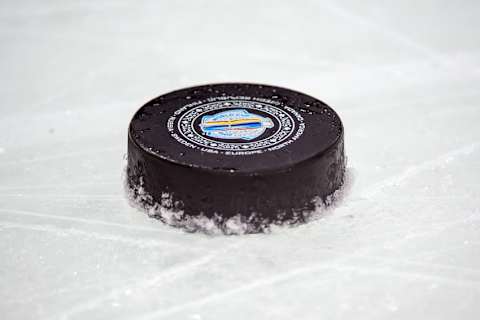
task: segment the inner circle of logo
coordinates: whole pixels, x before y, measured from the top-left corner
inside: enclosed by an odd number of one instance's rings
[[[210,137],[230,140],[235,139],[252,140],[263,134],[267,128],[274,128],[273,120],[268,117],[263,117],[257,114],[248,111],[244,109],[231,109],[233,110],[224,111],[211,115],[205,115],[201,117],[201,121],[200,128],[204,134]]]
[[[288,107],[276,106],[268,103],[246,100],[227,100],[199,104],[188,108],[182,108],[173,116],[169,120],[167,125],[172,137],[186,146],[194,148],[200,147],[202,151],[229,154],[238,154],[259,153],[279,149],[297,139],[303,132],[303,118],[294,110]]]

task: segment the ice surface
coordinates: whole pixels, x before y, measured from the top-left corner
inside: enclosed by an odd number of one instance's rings
[[[478,1],[320,1],[27,1],[1,1],[0,6],[0,228],[0,313],[2,319],[425,319],[478,319],[480,315],[480,128],[480,43],[478,39],[480,5]],[[155,96],[180,87],[219,81],[261,82],[293,88],[323,99],[337,109],[346,127],[346,149],[354,181],[348,194],[338,206],[320,219],[296,228],[284,228],[267,235],[216,237],[187,233],[165,226],[130,207],[125,198],[121,178],[126,150],[126,129],[131,116],[142,103]]]

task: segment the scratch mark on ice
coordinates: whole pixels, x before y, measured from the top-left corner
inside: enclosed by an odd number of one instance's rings
[[[410,37],[402,33],[380,24],[366,17],[351,11],[333,2],[323,3],[325,7],[338,16],[346,19],[350,22],[355,22],[359,25],[366,27],[368,29],[385,35],[387,39],[392,39],[398,43],[410,48],[421,54],[446,69],[454,67],[451,60],[445,58],[435,50],[432,49],[414,40]]]
[[[119,151],[124,149],[121,147],[104,147],[106,148],[81,151],[77,151],[71,152],[52,155],[46,156],[34,157],[31,159],[18,159],[20,160],[1,162],[0,166],[22,165],[28,163],[35,163],[59,159],[72,157],[83,156],[91,154],[103,154],[107,151]]]
[[[126,245],[135,246],[141,248],[145,248],[158,247],[162,248],[171,247],[178,247],[185,251],[186,246],[166,241],[162,241],[150,239],[140,238],[137,239],[129,237],[112,234],[101,233],[81,230],[73,228],[60,228],[48,225],[38,225],[24,224],[0,221],[0,228],[8,228],[23,229],[35,231],[52,233],[59,237],[72,236],[79,236],[101,240],[119,242]]]
[[[93,181],[94,182],[90,182],[71,184],[60,184],[62,183],[54,184],[33,185],[17,186],[9,186],[1,187],[0,185],[0,190],[4,191],[19,190],[45,189],[55,189],[62,188],[60,189],[82,187],[86,186],[109,185],[119,185],[119,182]]]
[[[0,194],[0,197],[14,197],[37,198],[45,198],[50,200],[54,199],[66,199],[75,200],[86,199],[115,200],[123,200],[125,197],[119,195],[111,194],[30,194],[18,193],[16,194]]]
[[[476,283],[468,281],[462,281],[454,279],[415,272],[406,272],[398,271],[386,268],[378,268],[354,266],[346,266],[335,264],[315,264],[308,267],[299,268],[272,277],[266,278],[243,285],[230,290],[212,294],[200,299],[147,314],[141,317],[137,317],[137,319],[147,320],[152,319],[157,319],[184,311],[184,310],[205,305],[215,301],[222,300],[231,296],[244,292],[248,292],[254,289],[273,285],[277,283],[283,282],[299,276],[306,275],[323,270],[346,271],[367,274],[378,274],[403,278],[409,280],[413,279],[431,281],[431,280],[473,289],[478,290],[480,283]]]
[[[3,212],[11,214],[26,216],[33,216],[47,219],[52,220],[61,220],[88,224],[95,225],[102,225],[106,226],[117,227],[129,230],[136,230],[153,231],[157,232],[161,231],[161,229],[139,226],[128,225],[120,223],[109,222],[100,220],[92,219],[87,219],[74,217],[55,215],[40,213],[29,211],[18,210],[10,209],[0,209],[0,212]]]
[[[382,192],[385,188],[389,187],[402,185],[405,181],[425,171],[437,168],[450,163],[459,157],[469,155],[476,151],[479,147],[480,143],[476,142],[450,151],[432,160],[427,161],[408,167],[404,171],[390,177],[368,188],[362,193],[362,197],[370,198]]]
[[[72,316],[92,309],[104,303],[104,302],[126,294],[126,292],[141,291],[165,282],[173,281],[177,278],[195,270],[195,269],[208,263],[221,254],[234,249],[240,245],[240,242],[235,242],[234,244],[206,255],[195,260],[178,266],[174,266],[158,274],[151,278],[148,278],[139,282],[135,282],[120,288],[115,288],[105,295],[102,295],[78,305],[73,308],[59,317],[61,319],[68,319]]]

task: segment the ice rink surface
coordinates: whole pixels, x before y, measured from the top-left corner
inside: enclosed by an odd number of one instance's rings
[[[0,5],[0,294],[1,319],[478,319],[480,315],[480,46],[480,1],[299,1],[1,1]],[[344,120],[350,180],[344,199],[315,222],[295,228],[275,230],[272,234],[224,237],[189,234],[167,227],[130,207],[125,199],[121,176],[125,162],[127,127],[131,116],[144,102],[160,94],[186,86],[223,81],[257,82],[289,87],[317,97],[332,105]]]

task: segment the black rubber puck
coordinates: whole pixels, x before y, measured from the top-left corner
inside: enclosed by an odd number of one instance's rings
[[[272,223],[302,223],[319,202],[323,202],[343,184],[345,170],[343,126],[339,117],[332,108],[315,98],[289,89],[264,85],[236,83],[227,83],[192,87],[165,94],[145,104],[134,116],[129,126],[127,181],[135,196],[143,205],[154,209],[152,215],[170,224],[184,227],[190,230],[204,228],[205,220],[227,233],[232,221],[242,224],[243,231],[256,232],[264,230]]]

